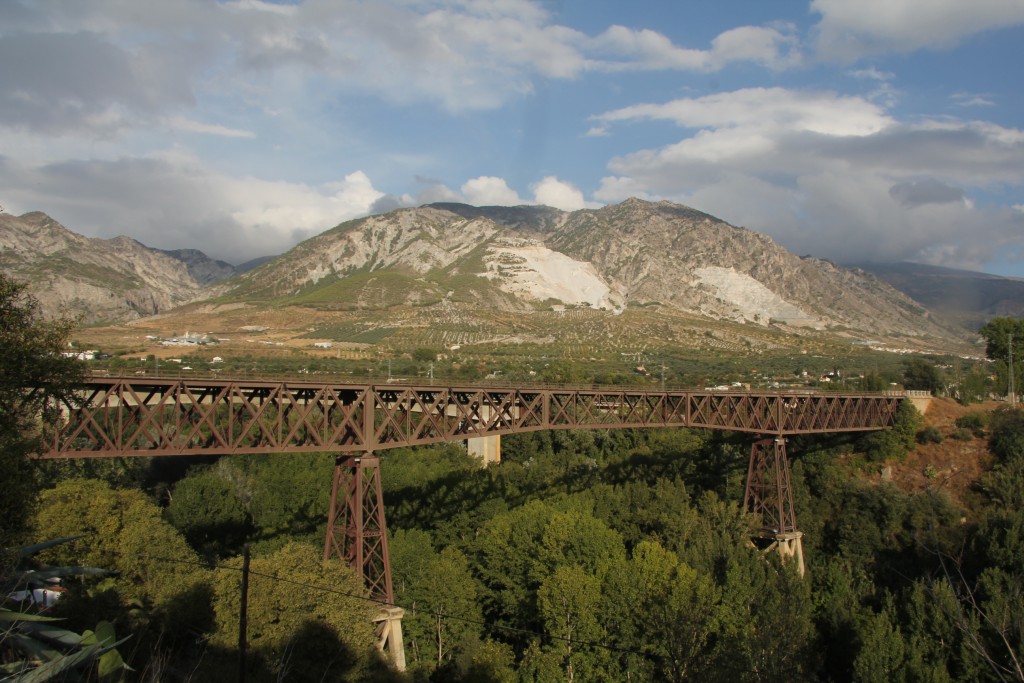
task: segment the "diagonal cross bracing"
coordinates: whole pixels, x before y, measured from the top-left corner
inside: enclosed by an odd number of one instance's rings
[[[57,424],[45,425],[49,450],[40,457],[51,458],[304,452],[365,453],[394,447],[427,444],[485,436],[554,429],[607,428],[692,427],[778,435],[876,430],[892,425],[902,395],[759,392],[665,391],[609,388],[551,389],[540,387],[406,386],[252,380],[149,378],[94,378],[83,383],[77,401],[63,404]]]

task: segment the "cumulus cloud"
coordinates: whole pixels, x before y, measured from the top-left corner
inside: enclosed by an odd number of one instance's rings
[[[730,221],[772,235],[787,248],[844,262],[927,259],[964,267],[978,267],[994,255],[1021,242],[1021,224],[1008,209],[975,206],[970,199],[970,190],[1024,184],[1024,132],[987,123],[949,119],[902,122],[869,100],[829,93],[773,89],[730,93],[620,109],[598,117],[605,122],[657,119],[674,121],[686,130],[680,138],[666,145],[616,157],[594,198],[609,202],[640,194],[687,203]]]
[[[535,195],[535,203],[569,211],[573,211],[585,208],[595,208],[600,205],[586,201],[582,191],[569,182],[563,181],[552,175],[544,178],[533,187]]]
[[[461,189],[465,202],[476,206],[493,205],[516,205],[526,203],[521,200],[516,192],[510,188],[504,179],[490,176],[482,176],[468,181],[462,185]]]
[[[170,249],[199,247],[209,255],[237,264],[259,256],[281,253],[300,241],[345,220],[368,214],[376,201],[383,197],[363,172],[355,171],[338,181],[319,186],[222,175],[185,156],[171,154],[163,158],[134,158],[111,161],[71,161],[30,168],[5,159],[0,165],[0,182],[5,188],[6,208],[12,213],[43,208],[73,231],[92,236],[109,238],[131,231],[131,236],[151,247]]]
[[[522,198],[503,178],[492,176],[481,176],[464,182],[457,193],[435,179],[420,179],[423,188],[414,196],[394,197],[388,196],[381,199],[374,205],[373,212],[437,202],[455,202],[478,206],[512,206],[532,204],[549,206],[567,211],[573,211],[585,208],[599,208],[603,203],[586,200],[583,192],[573,184],[550,175],[531,186],[533,198]]]
[[[778,70],[800,63],[799,42],[792,26],[739,26],[719,34],[706,49],[679,46],[659,32],[615,26],[593,36],[555,22],[540,3],[522,1],[417,3],[344,3],[310,0],[294,5],[258,1],[154,3],[125,12],[119,0],[69,3],[43,3],[5,7],[5,22],[0,27],[0,63],[20,65],[0,72],[0,122],[56,130],[85,125],[90,117],[113,128],[136,125],[156,111],[172,116],[195,105],[196,92],[230,85],[249,90],[254,101],[272,99],[277,87],[357,88],[383,99],[404,103],[429,102],[451,111],[493,108],[534,91],[536,79],[572,80],[590,71],[675,69],[710,72],[743,61]]]
[[[891,52],[909,52],[921,49],[938,49],[947,48],[983,31],[1024,24],[1024,4],[1016,0],[974,0],[967,2],[960,0],[861,0],[855,3],[844,0],[812,0],[811,9],[822,17],[816,27],[816,49],[823,58],[850,62],[863,57]]]

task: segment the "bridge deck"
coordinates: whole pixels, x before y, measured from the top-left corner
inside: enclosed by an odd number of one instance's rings
[[[60,423],[47,426],[48,458],[308,452],[371,452],[389,448],[550,429],[692,427],[776,435],[877,430],[891,425],[903,396],[896,395],[783,392],[734,392],[625,389],[616,388],[564,389],[516,387],[375,385],[292,381],[149,378],[92,378],[82,386],[79,405],[64,404]]]

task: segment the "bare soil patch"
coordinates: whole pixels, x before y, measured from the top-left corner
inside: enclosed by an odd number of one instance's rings
[[[944,491],[957,503],[967,509],[972,507],[972,488],[990,468],[992,460],[985,437],[963,440],[952,437],[957,428],[954,420],[970,412],[990,412],[1005,404],[998,402],[989,402],[967,406],[960,405],[952,399],[934,398],[924,416],[925,424],[936,427],[943,436],[943,442],[934,444],[919,444],[902,463],[892,464],[892,481],[907,492],[918,492],[930,489]]]

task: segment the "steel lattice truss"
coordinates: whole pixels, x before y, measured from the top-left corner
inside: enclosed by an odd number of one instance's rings
[[[539,430],[595,428],[694,427],[774,435],[875,430],[891,425],[902,396],[867,394],[762,393],[594,389],[504,388],[444,386],[410,386],[197,379],[123,378],[92,378],[83,385],[76,405],[64,404],[60,423],[45,426],[49,451],[41,456],[47,458],[309,452],[371,453],[381,449]]]
[[[394,602],[379,462],[379,458],[368,456],[339,458],[334,474],[324,555],[324,560],[338,557],[356,571],[367,587],[372,598],[390,604]]]
[[[789,468],[784,438],[756,440],[752,445],[744,499],[744,508],[761,517],[763,531],[778,534],[795,533],[797,529],[795,510],[793,502]]]

